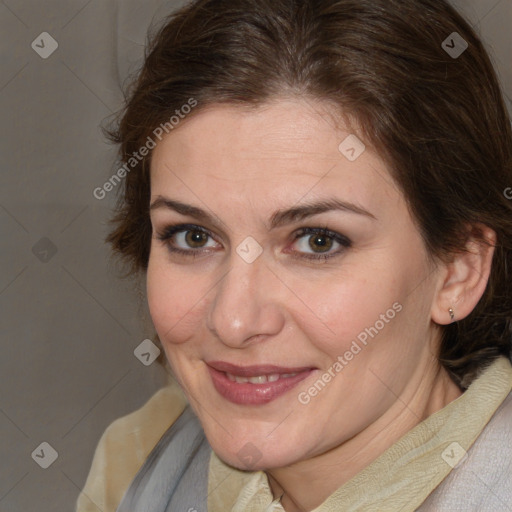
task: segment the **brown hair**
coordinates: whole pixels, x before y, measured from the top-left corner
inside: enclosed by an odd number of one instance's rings
[[[442,258],[465,247],[469,227],[482,223],[498,233],[490,280],[483,296],[469,317],[444,327],[439,360],[464,388],[481,368],[500,355],[511,356],[512,290],[509,267],[512,251],[512,202],[505,197],[504,190],[512,184],[512,138],[510,122],[493,67],[482,43],[466,21],[443,0],[198,0],[171,15],[149,43],[144,64],[129,93],[121,119],[110,135],[120,146],[120,157],[125,163],[154,135],[154,131],[192,98],[198,103],[191,116],[210,104],[223,103],[257,106],[278,96],[295,95],[324,100],[357,122],[361,136],[385,159],[413,214],[431,256]],[[149,213],[149,153],[128,174],[108,241],[131,265],[131,271],[144,271],[148,264],[151,236]],[[466,41],[469,47],[458,57],[449,54],[441,44],[455,45],[454,31]]]

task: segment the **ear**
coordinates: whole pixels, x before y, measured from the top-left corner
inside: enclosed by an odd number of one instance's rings
[[[496,233],[489,227],[480,224],[471,228],[464,252],[454,253],[449,261],[441,264],[442,270],[438,289],[434,298],[431,314],[432,320],[438,324],[444,325],[461,320],[471,313],[484,293],[489,278],[496,241]],[[483,236],[484,240],[475,236],[476,229]],[[450,307],[453,313],[453,320],[450,313]]]

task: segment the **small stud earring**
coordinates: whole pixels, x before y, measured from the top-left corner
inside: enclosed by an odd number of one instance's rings
[[[448,311],[450,315],[452,322],[454,319],[454,312],[453,308],[450,307]]]

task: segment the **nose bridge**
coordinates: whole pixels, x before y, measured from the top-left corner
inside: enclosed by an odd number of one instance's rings
[[[234,250],[230,260],[230,269],[217,285],[208,315],[208,327],[224,344],[236,347],[242,347],[246,341],[259,335],[274,335],[283,327],[283,314],[278,303],[275,285],[261,256],[249,263]]]

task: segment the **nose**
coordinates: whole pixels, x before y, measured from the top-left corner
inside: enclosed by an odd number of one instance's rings
[[[262,256],[251,263],[244,261],[235,251],[230,260],[230,269],[215,288],[215,295],[209,305],[207,327],[222,343],[232,348],[243,348],[249,344],[274,336],[283,329],[285,322],[285,316],[279,296],[282,292],[279,281],[267,267]]]

